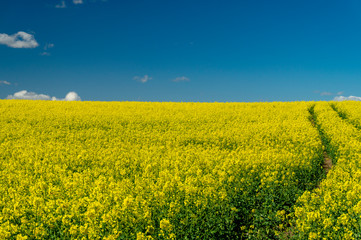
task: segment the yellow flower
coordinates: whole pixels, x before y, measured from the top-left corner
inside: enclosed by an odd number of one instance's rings
[[[171,225],[170,221],[166,219],[162,219],[160,222],[160,228],[164,230],[168,230],[167,231],[171,229]]]

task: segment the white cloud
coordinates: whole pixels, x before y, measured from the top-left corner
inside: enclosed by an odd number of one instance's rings
[[[347,100],[356,101],[361,101],[361,97],[353,96],[346,97],[342,96],[338,96],[336,97],[332,100],[337,101],[343,101]]]
[[[60,1],[62,2],[54,7],[56,8],[66,8],[66,6],[65,1]]]
[[[190,79],[184,76],[180,76],[182,77],[178,77],[172,80],[174,82],[190,81]]]
[[[76,4],[83,4],[83,0],[73,0],[73,3]]]
[[[35,39],[34,36],[25,32],[19,31],[18,33],[11,35],[10,35],[3,33],[0,34],[0,44],[3,44],[13,48],[34,48],[39,46],[39,45]]]
[[[14,99],[33,100],[49,100],[68,101],[81,101],[81,99],[79,96],[76,92],[69,92],[64,99],[60,99],[55,97],[50,97],[49,95],[43,94],[38,94],[34,92],[28,92],[27,90],[23,90],[18,92],[17,92],[12,95],[8,95],[7,98],[8,99]]]
[[[133,79],[142,83],[145,83],[152,79],[152,78],[147,75],[142,76],[144,77],[137,76],[136,75]]]
[[[7,81],[3,80],[0,80],[0,85],[11,85],[11,83]]]
[[[338,91],[336,95],[341,95],[345,92],[341,91],[339,93]]]
[[[64,100],[67,101],[81,101],[81,99],[77,93],[75,92],[69,92],[66,96]]]
[[[9,95],[8,94],[7,99],[18,99],[35,100],[49,100],[51,99],[49,95],[42,94],[38,94],[34,92],[29,92],[25,90],[24,90],[17,92],[13,95]]]
[[[75,92],[72,91],[68,93],[65,97],[66,98],[59,99],[61,98],[52,97],[51,100],[62,101],[81,101],[81,99],[79,95]]]

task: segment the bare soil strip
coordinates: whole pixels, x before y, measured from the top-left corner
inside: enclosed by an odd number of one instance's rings
[[[326,175],[332,167],[333,163],[332,165],[332,160],[329,155],[328,155],[326,151],[324,151],[323,154],[324,159],[323,168],[325,172]]]

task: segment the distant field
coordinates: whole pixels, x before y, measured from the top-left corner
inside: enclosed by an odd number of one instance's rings
[[[280,239],[361,239],[361,103],[355,102],[237,103],[156,103],[134,102],[79,102],[0,100],[0,239]],[[326,154],[333,160],[333,167],[326,176],[323,166]]]

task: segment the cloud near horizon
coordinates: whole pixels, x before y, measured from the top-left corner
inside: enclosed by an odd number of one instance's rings
[[[346,97],[342,96],[338,96],[336,97],[332,100],[337,101],[346,101],[348,100],[353,101],[361,101],[361,97],[353,96]]]
[[[53,97],[48,96],[50,95],[42,94],[38,94],[34,92],[28,92],[27,90],[24,90],[17,92],[12,95],[8,95],[6,99],[13,99],[32,100],[44,100],[63,101],[81,101],[81,99],[79,95],[75,92],[72,91],[67,94],[64,99]]]
[[[337,92],[336,95],[341,95],[345,92],[341,91],[339,92]]]
[[[12,48],[35,48],[39,46],[38,42],[35,39],[33,35],[22,31],[19,31],[18,33],[11,35],[6,34],[4,33],[0,33],[0,44],[2,44]]]
[[[337,95],[338,96],[343,94],[345,92],[341,91],[337,92],[338,93],[323,91],[323,92],[316,90],[318,91],[314,91],[314,93],[319,94],[321,96],[333,96]]]
[[[71,101],[81,101],[81,99],[79,95],[75,92],[72,91],[70,92],[66,95],[65,99],[56,99],[56,100]]]

